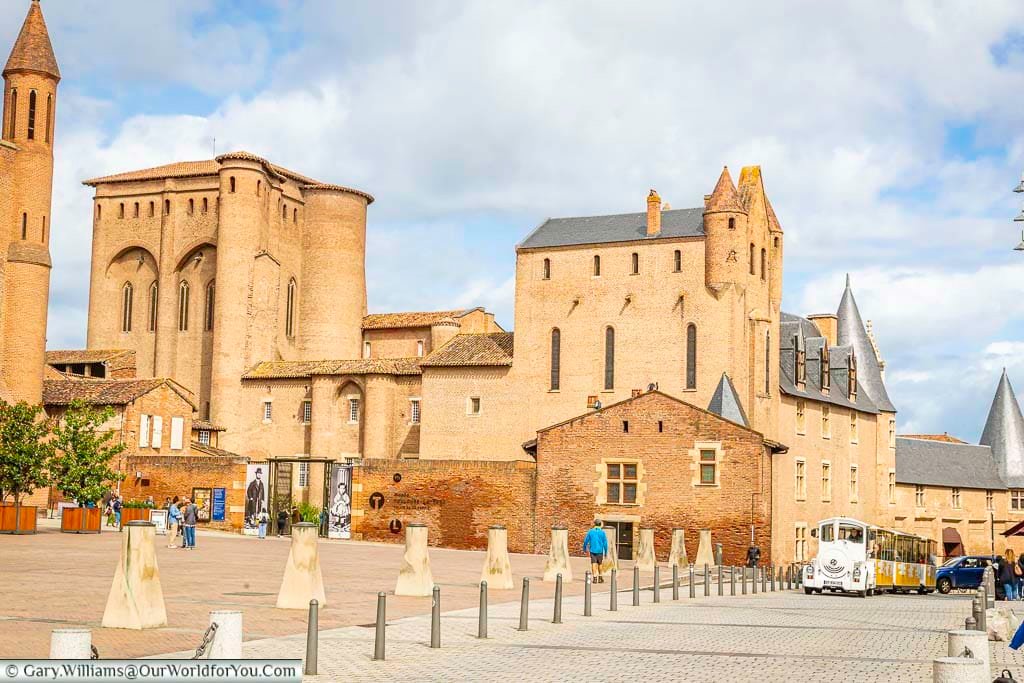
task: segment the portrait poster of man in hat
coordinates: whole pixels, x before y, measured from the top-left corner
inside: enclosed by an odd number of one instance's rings
[[[246,491],[245,516],[244,525],[246,533],[257,533],[260,515],[267,510],[266,488],[263,479],[263,465],[248,465],[247,470],[247,477],[248,483]]]

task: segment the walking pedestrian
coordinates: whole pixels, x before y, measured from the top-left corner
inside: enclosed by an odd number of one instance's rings
[[[262,510],[258,515],[258,536],[261,540],[266,538],[267,527],[269,520],[269,516],[265,510]]]
[[[185,547],[190,550],[195,548],[195,537],[196,525],[198,517],[198,508],[192,500],[186,497],[185,500],[185,507],[183,511],[183,520],[185,535]]]
[[[113,508],[113,497],[106,502],[104,510],[104,515],[106,518],[106,526],[111,527],[115,527],[115,518]]]
[[[284,509],[280,509],[277,514],[277,536],[280,537],[282,536],[286,527],[288,520],[288,512]]]
[[[608,550],[608,546],[607,537],[602,528],[602,522],[594,519],[593,526],[584,537],[583,548],[584,553],[589,553],[592,567],[592,571],[593,581],[597,583],[603,583],[604,579],[601,568],[605,555]]]
[[[998,578],[1004,589],[1004,596],[1006,600],[1018,600],[1017,581],[1024,573],[1016,561],[1015,555],[1013,549],[1007,548],[1005,552],[1004,559],[999,563]]]
[[[115,526],[120,529],[121,525],[121,514],[123,505],[120,496],[115,494],[114,498],[112,500],[112,508],[114,513],[115,521]]]
[[[178,502],[178,498],[176,495],[168,507],[168,517],[169,529],[168,548],[177,548],[176,543],[179,531],[181,529],[182,515]]]

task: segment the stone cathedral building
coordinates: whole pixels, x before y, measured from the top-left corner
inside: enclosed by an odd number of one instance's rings
[[[971,551],[1024,516],[1024,437],[1024,422],[1005,376],[981,447],[897,434],[896,410],[884,383],[884,363],[848,281],[834,314],[793,315],[782,311],[784,233],[757,165],[744,167],[735,182],[728,169],[685,209],[670,209],[653,189],[628,213],[546,219],[516,246],[514,329],[505,330],[482,308],[368,314],[365,269],[369,193],[302,174],[245,151],[85,180],[94,193],[87,349],[44,353],[54,112],[60,75],[38,2],[34,0],[5,69],[3,141],[0,145],[0,325],[0,397],[43,402],[55,416],[75,397],[119,408],[116,427],[129,449],[123,468],[128,497],[186,494],[198,487],[227,489],[228,522],[241,525],[247,465],[265,467],[272,511],[301,502],[327,506],[332,471],[351,465],[351,531],[357,537],[394,540],[408,521],[428,522],[433,544],[480,548],[489,524],[505,523],[513,551],[545,550],[549,525],[566,524],[576,545],[592,518],[601,517],[618,536],[620,557],[631,557],[640,528],[654,527],[656,549],[665,556],[673,526],[685,527],[692,556],[698,529],[711,529],[730,563],[740,562],[752,542],[778,562],[805,560],[815,552],[808,529],[825,516],[844,514],[949,540],[946,552]]]

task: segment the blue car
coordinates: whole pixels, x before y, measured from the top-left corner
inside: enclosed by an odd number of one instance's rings
[[[943,594],[947,594],[954,589],[974,589],[981,585],[984,569],[1001,559],[994,556],[963,556],[952,558],[946,561],[936,572],[936,589]],[[1001,586],[997,586],[997,598],[1001,599]]]

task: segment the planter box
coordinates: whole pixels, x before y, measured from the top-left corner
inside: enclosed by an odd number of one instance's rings
[[[65,508],[62,513],[61,518],[61,531],[68,533],[100,533],[102,520],[102,511],[98,508],[80,508]]]
[[[6,504],[0,506],[0,534],[32,534],[36,533],[37,506],[17,506]]]
[[[149,521],[150,516],[150,508],[122,508],[121,513],[121,527],[123,528],[128,522],[141,520],[142,521]]]

